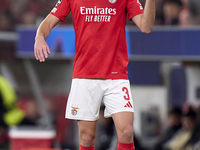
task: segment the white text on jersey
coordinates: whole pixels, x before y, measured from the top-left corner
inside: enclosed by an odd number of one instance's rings
[[[97,8],[95,5],[94,8],[92,8],[80,7],[80,12],[82,15],[89,14],[103,14],[106,15],[104,14],[115,15],[116,13],[116,8],[107,8],[109,7],[103,8]]]
[[[81,7],[80,8],[80,14],[85,16],[85,22],[110,22],[111,18],[112,15],[116,15],[117,11],[116,13],[116,8],[107,8],[109,7],[103,8],[99,8],[95,6],[92,8],[87,8],[83,6]]]

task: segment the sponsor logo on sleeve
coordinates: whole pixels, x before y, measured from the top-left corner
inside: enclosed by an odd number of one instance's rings
[[[140,10],[144,9],[143,8],[139,0],[137,0],[137,2],[140,6]]]
[[[62,1],[63,0],[58,0],[57,4],[55,5],[58,6]]]
[[[55,13],[57,10],[57,8],[53,8],[51,12]]]

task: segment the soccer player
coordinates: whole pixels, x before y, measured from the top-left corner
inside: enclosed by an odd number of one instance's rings
[[[113,117],[118,137],[118,145],[117,150],[134,150],[133,135],[133,123],[134,113],[132,97],[131,98],[130,84],[127,75],[128,56],[125,31],[126,19],[128,13],[128,19],[134,22],[139,27],[141,31],[148,34],[152,30],[155,18],[155,0],[146,0],[145,8],[143,8],[138,0],[59,0],[58,2],[51,12],[43,21],[38,28],[35,39],[35,43],[34,50],[36,59],[43,63],[47,57],[50,51],[45,39],[49,34],[53,27],[57,25],[60,21],[64,21],[69,12],[71,11],[75,33],[75,47],[76,51],[75,55],[71,89],[67,103],[66,118],[78,120],[79,136],[79,150],[95,150],[96,128],[97,122],[99,115],[99,110],[102,100],[105,105],[104,117]]]

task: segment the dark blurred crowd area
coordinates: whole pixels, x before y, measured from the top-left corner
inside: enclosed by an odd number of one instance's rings
[[[159,136],[158,140],[151,150],[200,150],[200,107],[198,107],[192,106],[186,103],[185,103],[182,108],[178,107],[174,107],[169,110],[168,115],[167,127],[161,135]]]
[[[42,21],[55,5],[57,1],[55,0],[48,0],[50,1],[44,0],[1,0],[0,7],[0,30],[5,31],[15,31],[18,25],[37,25]],[[199,25],[200,23],[200,1],[198,0],[156,0],[156,18],[155,25],[174,25],[178,26],[185,27],[193,25]],[[69,14],[65,22],[61,24],[68,25],[72,25],[72,21],[71,14]],[[140,0],[143,6],[145,7],[145,0]],[[129,21],[127,21],[127,24],[129,25],[133,24]]]
[[[33,95],[29,93],[23,94],[17,92],[13,88],[9,81],[4,77],[0,74],[0,149],[6,150],[10,149],[10,143],[11,137],[9,137],[9,130],[11,126],[22,127],[34,128],[38,127],[43,129],[46,128],[46,124],[44,124],[44,118],[42,118],[42,111],[40,106]],[[59,94],[55,95],[45,94],[44,93],[43,98],[45,106],[50,116],[51,120],[51,124],[56,131],[56,135],[54,139],[54,143],[65,147],[67,143],[69,148],[75,143],[71,142],[73,135],[74,129],[69,126],[73,125],[72,121],[65,119],[65,108],[67,100],[67,94]],[[67,135],[71,136],[67,139]],[[68,141],[66,144],[66,140]],[[71,130],[66,130],[69,129]]]
[[[42,21],[47,15],[55,5],[58,2],[55,0],[10,0],[1,0],[0,7],[0,30],[7,31],[15,31],[18,25],[36,25]],[[68,24],[71,24],[71,21],[67,21]]]
[[[200,24],[200,1],[198,0],[155,0],[156,2],[156,16],[155,25],[166,25],[173,26],[186,27]],[[145,3],[145,0],[141,0],[141,2],[144,6]]]

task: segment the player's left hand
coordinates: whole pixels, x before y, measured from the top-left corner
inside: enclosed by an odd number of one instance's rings
[[[36,59],[40,61],[40,62],[44,62],[46,60],[44,59],[48,57],[48,54],[50,54],[50,50],[44,38],[40,36],[37,36],[35,39],[34,52]]]

